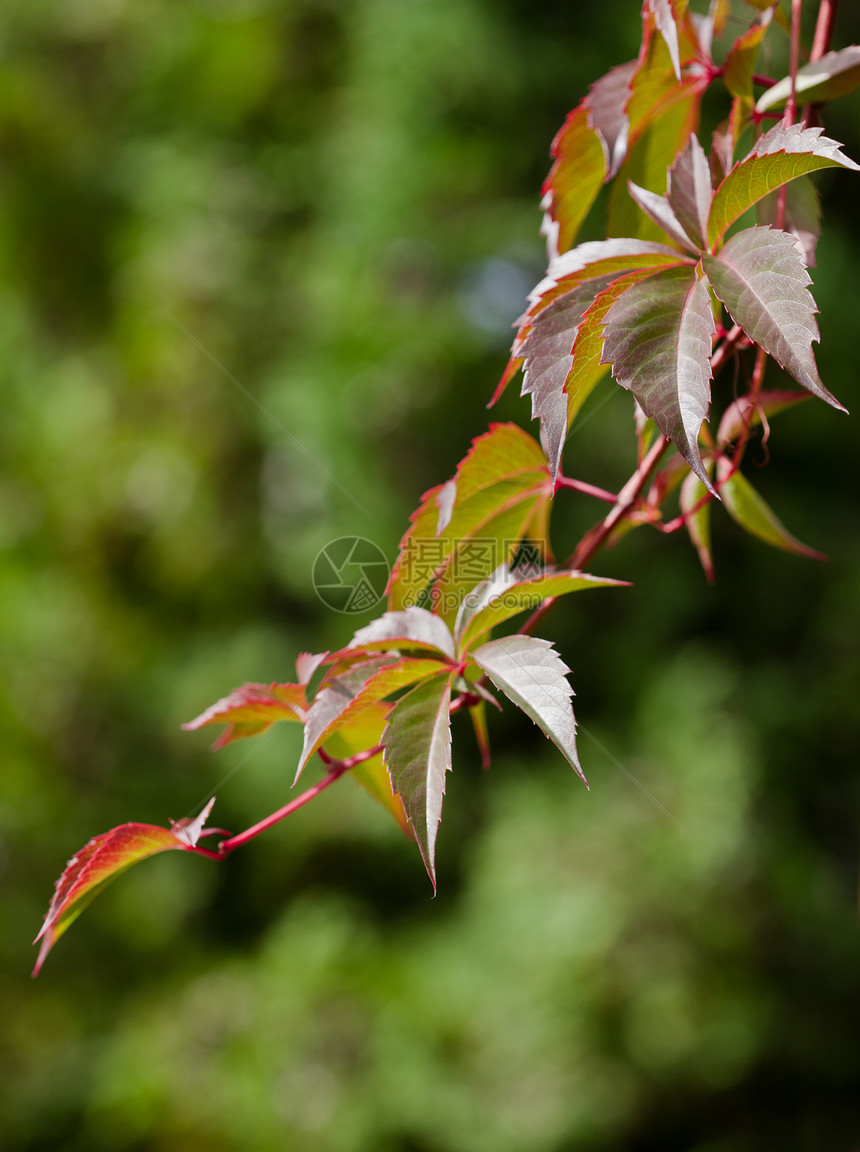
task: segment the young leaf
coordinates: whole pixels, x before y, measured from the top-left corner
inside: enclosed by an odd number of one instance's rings
[[[711,206],[708,225],[708,238],[713,250],[729,226],[758,201],[784,184],[800,176],[828,167],[841,167],[860,172],[860,167],[842,153],[837,142],[823,136],[821,128],[804,128],[801,124],[785,128],[780,124],[761,136],[747,157],[735,165],[716,190]]]
[[[710,538],[711,500],[706,501],[697,508],[701,499],[709,494],[696,473],[689,472],[681,485],[680,496],[680,510],[686,517],[685,524],[691,541],[696,550],[708,582],[713,583],[715,577]]]
[[[453,620],[463,595],[503,561],[509,560],[543,503],[550,501],[552,486],[544,454],[537,442],[515,424],[496,425],[473,442],[472,449],[459,466],[455,477],[456,495],[450,523],[438,534],[437,488],[425,494],[402,541],[400,552],[391,574],[388,589],[390,608],[397,609],[417,603],[425,596],[443,618]]]
[[[67,864],[57,883],[42,927],[34,943],[42,942],[32,976],[37,976],[51,948],[91,901],[116,877],[134,864],[150,856],[171,849],[188,850],[196,845],[215,799],[213,799],[198,817],[175,822],[170,829],[144,824],[130,823],[119,826],[90,840]]]
[[[709,164],[697,137],[693,134],[684,150],[676,159],[669,172],[667,197],[668,203],[683,232],[699,250],[706,248],[707,222],[713,193]]]
[[[816,308],[807,286],[811,282],[802,258],[789,234],[775,229],[754,227],[735,234],[715,256],[704,256],[703,264],[714,292],[750,339],[765,350],[805,388],[834,407],[844,411],[843,407],[821,383],[812,349],[812,342],[820,339],[814,315]]]
[[[718,480],[722,479],[721,490],[724,506],[735,521],[746,531],[774,547],[811,558],[822,560],[828,558],[822,553],[808,547],[791,535],[764,500],[740,472],[736,471],[730,475],[731,463],[722,457],[718,464]]]
[[[441,653],[453,659],[455,654],[454,641],[450,630],[440,618],[423,608],[413,606],[400,610],[387,612],[358,631],[350,643],[349,648],[366,650],[379,645],[390,647],[417,647]]]
[[[342,760],[381,745],[383,732],[392,705],[381,701],[365,707],[351,718],[349,724],[334,731],[325,742],[325,751],[334,758]],[[388,774],[383,763],[383,755],[381,749],[376,755],[355,765],[348,774],[393,817],[407,837],[414,838],[400,797],[393,792]]]
[[[662,270],[632,285],[608,311],[602,361],[613,364],[613,375],[622,386],[633,392],[644,412],[653,419],[663,434],[670,439],[705,485],[712,490],[698,447],[699,431],[710,407],[711,339],[716,330],[708,292],[693,266],[684,266]]]
[[[723,81],[731,94],[742,102],[745,114],[751,111],[754,103],[753,75],[760,45],[766,33],[771,20],[771,13],[767,11],[762,14],[761,22],[751,28],[736,40],[726,57],[723,68]]]
[[[785,208],[782,224],[783,229],[794,237],[808,267],[814,268],[816,264],[815,256],[820,230],[821,211],[818,192],[810,177],[800,177],[786,186]],[[775,192],[760,200],[757,206],[757,217],[760,224],[772,226],[776,223],[780,192]]]
[[[676,18],[671,0],[646,0],[645,11],[649,10],[653,13],[656,25],[668,50],[675,76],[680,84],[681,78],[681,71],[678,29],[676,23]],[[681,4],[676,5],[680,9],[686,9],[686,0]]]
[[[833,100],[854,90],[860,85],[860,46],[853,45],[838,51],[829,52],[818,60],[804,65],[797,70],[795,90],[798,103],[817,104]],[[764,92],[757,104],[757,111],[761,112],[780,109],[786,104],[791,92],[791,77],[786,77]]]
[[[667,199],[636,185],[632,180],[628,180],[628,190],[632,199],[660,229],[666,233],[679,247],[688,253],[695,256],[699,250],[686,233],[676,217]]]
[[[450,706],[452,674],[435,676],[423,682],[399,699],[391,710],[383,736],[384,760],[389,772],[393,789],[401,797],[435,892],[435,847],[445,788],[445,774],[451,769]]]
[[[269,684],[247,683],[215,703],[193,720],[182,725],[184,730],[196,730],[205,726],[222,723],[227,726],[212,746],[217,750],[236,740],[258,735],[279,721],[304,722],[307,705],[304,684]]]
[[[543,185],[541,206],[545,213],[542,231],[547,237],[549,256],[565,251],[572,246],[578,232],[603,184],[606,171],[603,143],[590,122],[587,97],[567,118],[551,144],[551,152],[554,162]]]
[[[473,646],[477,639],[495,627],[521,612],[537,608],[545,599],[587,589],[627,585],[614,579],[597,577],[576,571],[548,573],[528,579],[509,583],[505,581],[489,582],[486,594],[480,585],[475,591],[477,608],[471,613],[461,611],[459,643],[461,652],[465,652]]]
[[[573,691],[566,677],[570,670],[556,653],[549,641],[524,635],[515,635],[487,642],[472,653],[473,659],[499,689],[518,707],[527,714],[558,747],[587,786],[587,781],[580,765],[576,748],[576,724],[571,703]]]
[[[446,670],[446,664],[437,660],[406,657],[381,667],[374,661],[374,669],[369,676],[366,672],[367,665],[362,665],[335,679],[318,694],[308,714],[304,732],[304,744],[294,780],[294,786],[308,761],[327,740],[340,729],[349,727],[363,710],[410,685]]]
[[[482,769],[489,769],[491,765],[491,752],[486,712],[486,704],[484,700],[480,700],[477,704],[472,705],[468,710],[470,715],[476,740],[481,755]]]
[[[719,425],[716,441],[718,447],[723,450],[731,443],[747,428],[751,429],[756,427],[761,423],[762,415],[769,417],[799,402],[809,400],[809,393],[783,390],[759,392],[757,396],[747,394],[734,401],[725,411]]]

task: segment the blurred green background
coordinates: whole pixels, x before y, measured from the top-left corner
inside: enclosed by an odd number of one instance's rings
[[[222,866],[172,853],[135,869],[91,906],[31,983],[31,944],[62,863],[92,835],[129,819],[164,824],[217,791],[216,824],[238,831],[287,799],[298,747],[292,730],[211,755],[205,733],[183,734],[178,726],[243,680],[290,679],[298,650],[340,646],[364,620],[329,613],[312,594],[310,569],[320,546],[345,533],[372,538],[390,558],[423,489],[447,477],[488,419],[483,407],[505,363],[511,324],[544,266],[537,203],[551,136],[594,78],[637,52],[639,1],[482,0],[8,0],[0,16],[0,748],[0,964],[0,1144],[11,1152],[270,1152],[742,1152],[769,1148],[855,1152],[860,1146],[860,937],[857,929],[860,612],[857,421],[810,402],[774,420],[770,467],[754,478],[795,533],[832,557],[823,565],[770,551],[715,514],[717,586],[707,587],[687,540],[637,531],[593,567],[637,581],[634,588],[561,603],[544,627],[573,669],[589,793],[521,716],[493,717],[494,768],[482,774],[467,721],[455,720],[455,759],[440,836],[440,895],[433,901],[416,849],[349,780]],[[857,411],[857,187],[851,175],[824,173],[826,225],[815,276],[824,382]],[[568,448],[568,472],[608,486],[621,483],[633,465],[630,398],[606,382]],[[558,510],[555,545],[562,556],[600,509],[576,496]],[[855,93],[828,112],[828,128],[860,158],[860,99]],[[860,40],[860,13],[844,6],[835,46]],[[529,419],[513,388],[500,417]]]

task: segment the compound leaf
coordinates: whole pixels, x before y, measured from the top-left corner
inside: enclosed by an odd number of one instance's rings
[[[451,767],[450,707],[452,674],[435,676],[421,683],[397,701],[392,708],[383,735],[384,757],[393,789],[401,798],[435,892],[435,847],[445,788],[445,776]]]
[[[576,723],[571,703],[573,691],[567,679],[570,670],[563,662],[549,641],[524,635],[516,635],[490,641],[474,651],[472,657],[500,691],[529,716],[558,747],[587,786],[587,781],[580,765],[576,748]]]
[[[821,383],[811,345],[820,338],[814,315],[816,307],[807,286],[811,282],[803,260],[790,236],[781,230],[754,227],[735,234],[715,256],[704,256],[703,263],[714,292],[750,339],[764,349],[805,388],[834,407],[844,410],[842,406]]]
[[[797,177],[828,167],[842,167],[860,172],[860,167],[842,153],[837,142],[822,135],[822,128],[805,128],[801,125],[793,125],[787,128],[777,125],[758,139],[748,156],[736,164],[717,188],[711,206],[708,225],[708,237],[712,248],[716,246],[729,226],[760,199]]]
[[[134,864],[150,856],[172,849],[188,850],[194,847],[202,834],[204,824],[214,803],[213,798],[198,817],[175,822],[170,829],[146,824],[127,823],[95,837],[70,859],[58,881],[41,929],[34,943],[42,942],[32,976],[38,974],[51,948],[91,901],[115,878]]]
[[[671,441],[706,486],[712,490],[698,447],[699,431],[709,409],[711,369],[710,365],[711,339],[716,330],[708,292],[692,265],[661,270],[631,286],[612,306],[607,316],[602,361],[613,364],[613,375],[619,383],[633,393],[644,412],[653,419],[662,433]]]

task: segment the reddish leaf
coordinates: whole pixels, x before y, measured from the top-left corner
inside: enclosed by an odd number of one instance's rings
[[[249,683],[237,689],[211,706],[193,720],[182,725],[184,730],[196,730],[205,726],[223,723],[227,726],[212,746],[218,749],[236,740],[260,734],[278,721],[304,722],[307,704],[304,684],[285,684],[273,683],[269,685]]]
[[[710,168],[704,152],[696,136],[692,135],[685,150],[678,156],[669,172],[667,201],[683,231],[699,250],[706,248],[707,224],[713,190],[711,183]]]
[[[195,846],[213,804],[213,798],[198,817],[175,822],[170,829],[139,823],[124,824],[92,839],[69,861],[58,881],[42,927],[34,943],[42,941],[33,975],[37,976],[52,946],[94,898],[110,881],[137,862],[155,854],[172,849],[190,850]]]
[[[633,200],[660,229],[664,232],[683,250],[695,256],[699,250],[687,234],[675,215],[667,199],[655,193],[639,187],[632,180],[628,180],[628,191]]]
[[[630,93],[630,82],[638,65],[638,61],[632,61],[613,68],[591,86],[587,100],[589,123],[596,131],[604,148],[606,171],[606,181],[614,177],[623,161],[627,148],[628,122],[625,110]]]
[[[642,408],[673,443],[705,485],[711,488],[698,447],[699,432],[709,410],[711,369],[710,365],[711,339],[716,330],[707,289],[693,267],[684,266],[662,270],[632,285],[611,308],[607,316],[603,361],[613,365],[613,374],[622,386],[632,391]]]
[[[756,397],[748,393],[732,403],[725,411],[720,423],[716,439],[717,446],[723,450],[740,435],[744,429],[757,427],[762,422],[762,415],[770,416],[809,398],[809,393],[783,390],[760,392]]]
[[[814,315],[817,308],[807,286],[811,282],[802,258],[789,234],[775,229],[754,227],[735,234],[716,256],[704,256],[703,263],[714,292],[750,339],[764,349],[805,388],[838,409],[845,409],[821,383],[812,349],[812,343],[820,338]]]

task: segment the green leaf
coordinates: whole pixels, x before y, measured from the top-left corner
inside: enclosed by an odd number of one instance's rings
[[[680,496],[680,510],[686,516],[685,525],[690,539],[696,550],[709,584],[714,582],[714,568],[711,548],[710,531],[711,499],[706,500],[700,507],[696,507],[703,498],[710,495],[696,473],[689,472],[681,485]]]
[[[615,302],[607,314],[603,361],[613,365],[613,376],[635,396],[646,415],[651,416],[663,434],[668,437],[707,487],[711,488],[698,447],[699,432],[710,406],[711,339],[716,330],[707,289],[692,265],[662,270],[635,283]]]
[[[745,112],[751,109],[754,103],[753,75],[760,45],[768,29],[771,18],[771,12],[765,12],[762,18],[762,22],[752,27],[736,40],[726,57],[723,68],[723,80],[730,93],[742,103]]]
[[[423,682],[402,697],[392,708],[383,736],[384,760],[389,772],[393,789],[401,798],[435,892],[435,847],[445,788],[445,774],[451,769],[450,707],[452,674],[437,676]]]
[[[827,102],[854,91],[860,84],[860,46],[852,45],[841,50],[828,53],[816,61],[800,67],[797,72],[795,90],[798,103],[815,104]],[[791,77],[786,77],[764,92],[756,106],[758,112],[780,109],[787,103],[791,92]]]
[[[735,234],[716,256],[704,256],[703,263],[714,292],[749,338],[764,349],[805,388],[834,407],[844,411],[843,407],[821,383],[812,349],[812,342],[820,339],[814,315],[816,308],[808,286],[811,281],[802,258],[789,234],[775,229],[754,227]]]
[[[495,577],[478,586],[464,601],[458,617],[457,632],[461,654],[467,652],[479,638],[501,623],[522,612],[535,609],[548,598],[588,589],[615,586],[625,586],[624,582],[593,576],[577,571],[551,572],[523,580],[517,580],[515,575],[501,570]]]
[[[335,730],[325,742],[325,750],[335,759],[345,759],[382,744],[382,736],[392,705],[381,700],[363,708],[350,718],[349,724]],[[355,765],[348,774],[360,786],[392,816],[406,835],[413,839],[413,834],[400,797],[393,792],[389,776],[383,762],[383,755],[381,749],[376,755]]]
[[[717,474],[724,506],[731,516],[744,530],[776,548],[815,559],[823,560],[827,558],[824,554],[805,545],[790,534],[768,505],[739,471],[731,472],[732,464],[726,458],[720,458]]]
[[[646,0],[644,11],[649,11],[653,14],[657,28],[667,48],[672,65],[674,74],[680,84],[681,78],[680,53],[678,28],[676,22],[676,16],[671,0]],[[686,8],[686,2],[674,4],[680,15]]]
[[[524,635],[514,635],[486,643],[472,653],[473,659],[490,678],[496,687],[532,719],[562,752],[587,786],[587,781],[580,765],[576,748],[576,723],[571,703],[573,691],[567,679],[570,670],[556,653],[549,641]]]
[[[341,728],[348,728],[354,719],[366,708],[414,683],[445,671],[448,665],[437,660],[407,657],[380,667],[377,660],[360,666],[336,678],[319,692],[308,714],[304,732],[303,748],[293,784],[297,782],[307,762],[332,735]],[[372,666],[372,672],[368,674],[368,664]]]
[[[736,164],[717,188],[712,202],[708,225],[708,235],[712,250],[718,244],[728,227],[759,200],[789,181],[823,168],[841,167],[860,172],[860,167],[842,153],[838,143],[822,135],[822,129],[794,125],[788,128],[777,125],[759,139],[747,157]]]
[[[747,428],[751,429],[757,427],[762,421],[762,415],[769,417],[798,403],[809,399],[809,393],[784,390],[762,391],[756,396],[747,394],[737,399],[726,409],[721,420],[716,439],[716,445],[723,450],[731,443]]]
[[[463,596],[502,562],[509,561],[543,503],[551,500],[552,484],[545,456],[539,445],[515,424],[493,425],[489,432],[475,440],[467,457],[461,462],[454,480],[456,489],[450,523],[439,532],[438,488],[426,493],[404,538],[389,583],[389,607],[397,609],[426,600],[445,620],[453,620]]]
[[[304,722],[307,705],[304,684],[271,684],[247,683],[218,701],[193,720],[182,725],[184,730],[196,730],[205,726],[223,723],[227,726],[212,746],[217,750],[236,740],[258,735],[279,721]]]
[[[551,151],[554,162],[543,185],[541,206],[545,213],[542,231],[547,235],[551,252],[564,252],[574,244],[576,236],[603,184],[606,171],[604,148],[601,138],[589,122],[589,108],[587,98],[567,116],[563,126],[553,140]]]
[[[203,827],[214,802],[213,798],[198,817],[174,822],[170,829],[139,823],[127,823],[93,838],[69,861],[58,881],[42,927],[34,943],[42,942],[32,976],[37,976],[53,945],[87,906],[112,880],[139,861],[167,850],[193,848],[202,834]]]
[[[684,150],[676,159],[669,172],[667,197],[668,203],[682,231],[699,250],[706,248],[707,224],[713,192],[709,164],[697,137],[693,134]]]

